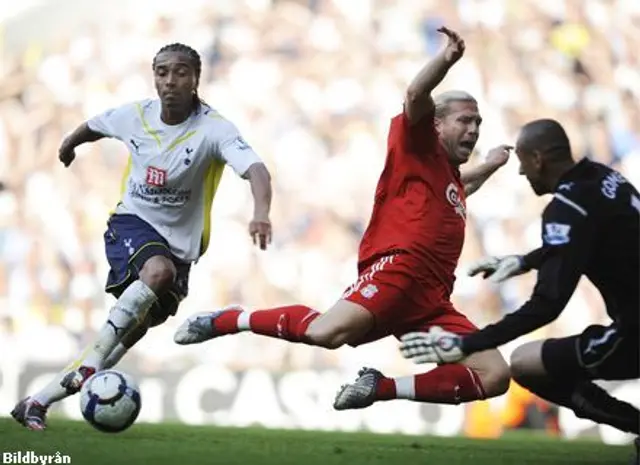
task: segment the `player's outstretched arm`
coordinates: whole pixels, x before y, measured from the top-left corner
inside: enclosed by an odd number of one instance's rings
[[[543,263],[539,272],[536,286],[531,299],[518,310],[508,315],[501,320],[469,335],[462,336],[434,327],[428,332],[409,333],[401,338],[400,349],[404,357],[418,363],[455,363],[472,354],[495,348],[542,327],[556,319],[561,313],[575,289],[581,276],[585,261],[572,252],[565,254],[555,254]]]
[[[246,176],[250,183],[254,202],[254,215],[249,227],[249,232],[253,239],[254,244],[259,245],[263,251],[271,241],[272,230],[269,218],[272,196],[271,176],[267,168],[263,163],[259,162],[251,165],[247,171]]]
[[[500,283],[508,279],[522,274],[534,269],[538,270],[546,259],[552,255],[553,251],[551,248],[543,246],[530,252],[525,255],[509,255],[498,257],[492,256],[481,259],[473,264],[468,271],[468,276],[474,276],[481,274],[483,278],[495,283]]]
[[[60,161],[67,167],[72,163],[75,158],[75,148],[85,143],[96,141],[105,137],[106,136],[95,131],[90,128],[88,123],[84,122],[79,126],[68,136],[64,139],[60,147],[58,156]]]
[[[484,163],[474,167],[465,169],[461,173],[461,180],[464,185],[467,197],[476,192],[498,169],[506,164],[508,160],[513,147],[508,145],[501,145],[490,150]]]
[[[445,27],[442,27],[437,30],[446,35],[448,39],[446,47],[440,52],[428,63],[424,66],[410,84],[407,89],[405,98],[404,111],[408,119],[412,123],[416,123],[434,110],[434,104],[431,94],[444,78],[449,70],[463,55],[465,48],[465,44],[461,37],[455,32]]]
[[[217,131],[212,138],[213,146],[212,154],[217,158],[219,157],[241,177],[249,181],[254,201],[254,214],[249,226],[249,231],[254,243],[264,250],[271,241],[272,231],[269,218],[272,195],[271,176],[266,166],[258,155],[244,139],[234,124],[229,121],[217,118]]]

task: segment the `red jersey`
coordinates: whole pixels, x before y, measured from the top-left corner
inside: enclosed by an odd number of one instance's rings
[[[404,113],[392,118],[389,131],[386,163],[377,186],[373,211],[359,248],[359,264],[364,265],[377,257],[396,251],[407,253],[416,259],[416,275],[442,285],[451,293],[455,279],[455,273],[465,236],[466,210],[464,188],[457,168],[451,165],[446,152],[439,142],[432,118],[425,118],[419,125],[411,126]]]

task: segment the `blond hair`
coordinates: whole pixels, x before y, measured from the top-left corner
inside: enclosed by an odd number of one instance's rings
[[[449,112],[449,107],[452,102],[471,102],[477,104],[477,101],[472,95],[465,91],[457,90],[452,90],[441,93],[434,97],[435,111],[435,118],[444,118]]]

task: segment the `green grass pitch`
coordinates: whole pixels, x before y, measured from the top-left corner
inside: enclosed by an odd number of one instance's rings
[[[198,427],[174,424],[137,424],[121,434],[106,434],[98,432],[85,423],[53,419],[48,430],[44,432],[32,432],[20,427],[9,418],[0,418],[0,453],[23,451],[33,451],[38,454],[53,454],[57,452],[70,456],[72,464],[87,465],[151,464],[156,465],[195,465],[199,464],[246,465],[409,465],[417,464],[442,465],[617,465],[628,465],[632,456],[632,446],[607,446],[593,441],[566,441],[526,434],[515,434],[496,440],[474,440],[470,439],[346,433],[205,427]]]

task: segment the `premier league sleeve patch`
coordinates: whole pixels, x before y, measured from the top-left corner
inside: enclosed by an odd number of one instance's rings
[[[544,244],[554,246],[562,245],[570,243],[570,237],[571,225],[559,223],[545,223],[544,228],[543,237],[542,237]]]

